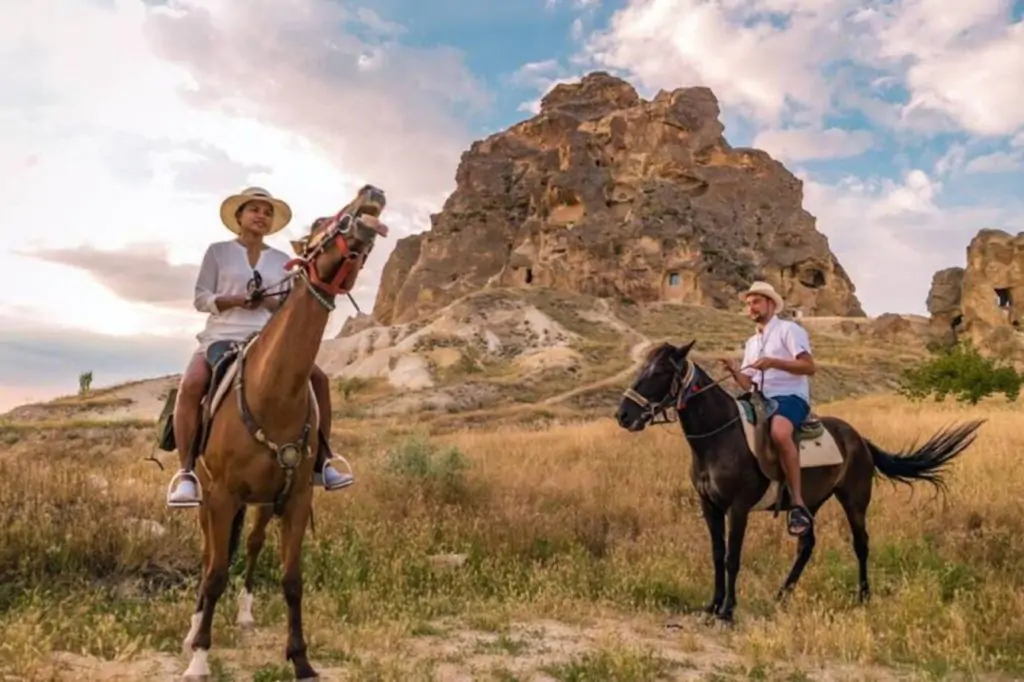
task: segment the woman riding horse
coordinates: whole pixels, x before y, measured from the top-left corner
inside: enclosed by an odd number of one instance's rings
[[[290,222],[292,215],[289,205],[261,188],[252,187],[223,200],[220,211],[221,222],[238,237],[212,243],[205,253],[195,286],[194,305],[197,311],[209,313],[205,327],[197,336],[199,347],[193,355],[181,380],[174,410],[173,427],[181,468],[173,477],[167,497],[167,505],[173,507],[195,507],[201,503],[196,477],[190,468],[190,449],[198,427],[201,402],[212,374],[212,368],[234,342],[243,341],[262,329],[284,298],[275,296],[251,296],[254,281],[279,282],[287,275],[285,265],[290,259],[286,253],[264,242],[265,237],[279,232]],[[335,457],[330,450],[331,408],[328,378],[315,364],[311,377],[319,408],[319,448],[314,482],[328,490],[340,489],[355,483],[352,474],[338,472],[330,461]]]

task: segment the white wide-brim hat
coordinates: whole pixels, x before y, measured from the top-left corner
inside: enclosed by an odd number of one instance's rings
[[[763,281],[755,281],[748,289],[740,294],[740,299],[745,300],[749,296],[754,294],[764,296],[770,299],[774,302],[776,308],[775,312],[778,313],[784,309],[785,305],[783,298],[775,289],[771,284]]]
[[[274,206],[274,218],[267,235],[273,234],[283,229],[292,220],[292,212],[290,206],[282,200],[272,197],[268,191],[259,187],[249,187],[241,192],[228,197],[221,203],[220,216],[223,224],[234,233],[239,234],[240,230],[236,217],[236,213],[241,206],[249,201],[256,200],[266,201]]]

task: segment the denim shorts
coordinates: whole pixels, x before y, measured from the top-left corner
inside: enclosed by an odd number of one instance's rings
[[[775,415],[784,417],[793,424],[794,429],[798,428],[806,420],[810,413],[810,406],[802,397],[795,395],[780,395],[773,397],[777,404],[777,408]]]

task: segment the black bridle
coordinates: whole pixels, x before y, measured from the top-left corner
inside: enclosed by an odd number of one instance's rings
[[[625,390],[622,396],[640,407],[642,414],[651,425],[671,424],[677,421],[669,416],[669,411],[673,410],[678,417],[690,400],[721,383],[727,376],[713,381],[690,359],[686,358],[682,365],[670,357],[669,361],[673,368],[672,382],[669,389],[660,401],[653,402],[632,387]],[[689,440],[705,438],[718,434],[739,420],[743,416],[741,411],[737,416],[717,428],[702,434],[689,434],[684,431],[685,437]],[[708,383],[701,386],[701,379],[707,379]]]

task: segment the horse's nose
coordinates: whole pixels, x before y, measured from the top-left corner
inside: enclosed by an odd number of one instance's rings
[[[615,418],[619,426],[623,427],[627,427],[627,419],[626,410],[621,405],[616,411]]]

